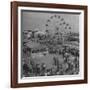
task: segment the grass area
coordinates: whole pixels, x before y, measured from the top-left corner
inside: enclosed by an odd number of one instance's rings
[[[44,54],[42,57],[38,56],[34,58],[33,57],[33,61],[37,64],[40,64],[45,63],[47,67],[47,69],[53,68],[52,67],[54,63],[53,57],[58,57],[59,58],[59,62],[62,63],[63,62],[63,58],[62,55],[51,54],[47,54],[47,55],[44,56]]]

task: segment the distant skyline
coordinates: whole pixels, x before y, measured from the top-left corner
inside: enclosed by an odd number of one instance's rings
[[[22,17],[21,22],[22,30],[36,30],[44,32],[46,30],[50,30],[48,31],[52,32],[57,28],[59,28],[59,31],[63,32],[64,31],[68,32],[69,31],[75,32],[79,32],[79,14],[74,14],[60,13],[54,13],[56,12],[52,13],[38,12],[26,11],[22,11],[21,16],[22,16],[21,19]],[[68,26],[66,28],[65,22]],[[64,18],[63,19],[63,20],[60,19]],[[50,22],[47,21],[50,20]],[[48,24],[48,26],[45,25]],[[71,29],[68,28],[71,27]]]

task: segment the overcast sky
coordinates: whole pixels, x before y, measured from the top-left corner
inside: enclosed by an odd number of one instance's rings
[[[26,11],[22,11],[21,15],[22,17],[21,21],[22,23],[21,22],[22,28],[22,30],[36,30],[45,31],[47,29],[51,32],[53,32],[54,31],[56,26],[58,26],[60,31],[67,31],[72,30],[70,31],[78,32],[79,30],[79,14],[74,14],[60,13],[54,13],[56,12],[52,13],[38,12]],[[46,24],[48,24],[48,27],[46,27]],[[47,21],[49,18],[50,22]],[[63,20],[60,19],[64,18],[63,19]],[[65,24],[62,23],[66,22],[65,23]],[[65,25],[68,24],[68,26]],[[71,27],[71,29],[68,28]],[[66,30],[65,28],[66,26]]]

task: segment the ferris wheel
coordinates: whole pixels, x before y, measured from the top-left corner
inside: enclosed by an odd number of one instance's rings
[[[46,21],[45,28],[46,26],[46,30],[53,32],[51,31],[56,32],[58,31],[62,33],[66,33],[67,32],[72,30],[70,29],[72,29],[70,24],[66,22],[64,18],[62,16],[58,15],[55,14],[55,15],[50,16]]]

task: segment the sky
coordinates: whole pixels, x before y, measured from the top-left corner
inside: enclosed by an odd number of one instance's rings
[[[34,30],[43,31],[43,33],[46,29],[50,31],[50,32],[54,32],[57,27],[59,27],[59,31],[63,32],[64,31],[66,32],[70,31],[75,32],[79,32],[79,15],[81,14],[77,14],[73,13],[75,14],[70,13],[58,12],[59,13],[54,12],[50,13],[52,12],[41,12],[26,10],[28,11],[23,10],[21,14],[21,24],[22,30]],[[69,28],[70,26],[71,28],[71,29]],[[49,26],[46,26],[47,25]]]

